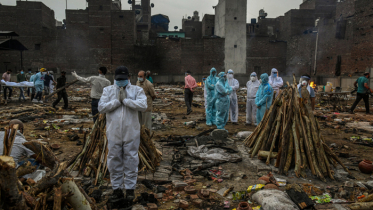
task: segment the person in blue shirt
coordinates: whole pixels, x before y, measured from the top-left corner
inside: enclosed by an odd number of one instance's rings
[[[310,95],[312,110],[315,110],[315,97],[316,97],[314,89],[310,86],[310,82],[311,78],[308,74],[301,76],[300,82],[299,83],[297,87],[298,87],[300,98],[302,98],[301,91],[302,87],[306,86],[308,91]]]
[[[363,76],[357,79],[354,84],[355,88],[357,88],[357,95],[356,100],[352,106],[350,111],[350,115],[351,114],[355,113],[353,112],[356,107],[361,100],[362,98],[364,101],[366,109],[366,113],[369,114],[369,92],[372,93],[373,93],[368,84],[369,82],[370,74],[371,73],[367,72]]]

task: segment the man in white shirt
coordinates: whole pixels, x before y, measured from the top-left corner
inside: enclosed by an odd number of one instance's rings
[[[106,80],[105,75],[107,72],[107,68],[105,67],[100,67],[98,71],[99,75],[97,76],[93,76],[86,78],[81,77],[76,74],[76,71],[71,74],[78,80],[83,82],[92,84],[91,90],[91,94],[90,95],[92,99],[91,105],[92,111],[92,116],[94,116],[98,114],[99,113],[98,109],[98,105],[103,92],[104,88],[111,85],[111,83],[107,78]],[[95,122],[97,118],[97,116],[92,118],[94,122]]]

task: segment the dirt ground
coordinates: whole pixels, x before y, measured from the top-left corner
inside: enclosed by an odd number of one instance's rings
[[[372,137],[372,133],[368,130],[352,128],[346,125],[347,122],[373,122],[373,115],[367,115],[360,111],[355,114],[341,113],[336,112],[323,105],[319,105],[314,114],[318,117],[327,146],[335,143],[332,148],[337,153],[348,153],[348,158],[340,157],[342,161],[351,171],[355,181],[364,181],[371,180],[371,174],[362,174],[358,168],[358,163],[364,159],[373,160],[373,147],[355,144],[349,138],[353,136]],[[194,136],[204,131],[215,127],[210,127],[205,124],[205,113],[202,88],[198,88],[194,95],[193,111],[190,115],[186,115],[186,108],[183,98],[183,89],[179,86],[156,85],[156,90],[158,97],[154,103],[153,113],[165,113],[168,118],[159,125],[155,125],[154,141],[158,141],[169,136],[184,136],[189,135]],[[56,144],[62,147],[54,152],[59,160],[66,161],[70,159],[81,150],[82,146],[77,145],[77,141],[70,141],[68,135],[78,134],[82,142],[84,135],[81,128],[88,129],[92,127],[92,118],[87,116],[61,115],[49,114],[41,109],[17,117],[21,119],[33,116],[46,116],[29,120],[25,124],[24,134],[27,140],[40,140],[49,145]],[[234,186],[234,191],[244,191],[251,185],[257,184],[257,179],[266,172],[255,171],[245,160],[241,162],[220,164],[221,170],[231,172],[233,177],[220,183],[206,180],[196,183],[195,189],[201,189],[205,188],[219,190],[225,187]],[[90,109],[89,86],[75,85],[68,88],[69,102],[69,112],[78,109]],[[242,141],[234,138],[238,131],[254,131],[255,126],[246,126],[246,102],[244,97],[246,93],[244,89],[238,92],[239,98],[239,124],[235,125],[229,122],[225,128],[229,133],[229,137],[235,140],[234,147]],[[0,106],[0,110],[10,110],[0,115],[1,131],[6,125],[12,116],[11,111],[21,107],[36,106],[28,101],[20,102],[16,100]],[[297,178],[290,173],[287,179],[288,183],[310,183],[322,189],[332,185],[338,186],[343,185],[343,181],[335,181],[329,180],[325,184],[315,177]],[[177,207],[177,203],[173,203],[176,198],[189,200],[186,194],[179,194],[173,199],[162,201],[159,205],[160,209],[172,209]],[[226,198],[216,195],[216,200],[209,201],[208,206],[214,210],[213,206],[220,206]],[[137,194],[148,190],[144,186],[138,185]],[[48,102],[37,106],[50,107],[55,97]],[[190,121],[195,121],[196,125],[192,127],[183,124]],[[84,122],[72,123],[66,123],[74,120],[84,120]],[[232,202],[231,207],[236,207],[238,203]],[[275,177],[285,177],[280,175],[274,174]],[[50,122],[57,119],[62,122]],[[364,110],[361,103],[359,109]],[[353,104],[352,99],[347,104]],[[342,123],[335,120],[340,118]],[[62,107],[62,100],[58,106]],[[16,94],[12,98],[18,98]]]

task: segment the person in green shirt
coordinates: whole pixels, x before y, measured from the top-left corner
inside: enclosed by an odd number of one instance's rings
[[[30,79],[33,74],[32,75],[31,69],[28,69],[28,73],[25,74],[26,80],[26,81],[30,82]],[[27,88],[27,92],[28,98],[30,95],[30,93],[32,88]]]
[[[153,85],[153,80],[151,76],[151,72],[148,70],[146,73],[146,79],[149,80]]]
[[[26,81],[26,77],[22,68],[19,73],[17,75],[17,83],[23,82]],[[24,102],[26,99],[25,99],[23,87],[20,87],[20,90],[19,101],[21,101],[21,97],[23,97]]]
[[[366,113],[369,114],[369,92],[372,93],[373,93],[373,92],[368,85],[370,76],[370,72],[366,72],[363,77],[358,78],[355,82],[354,85],[356,89],[357,87],[357,95],[356,100],[352,106],[350,111],[350,115],[351,114],[355,113],[353,112],[356,107],[361,100],[362,98],[364,101],[366,109]]]

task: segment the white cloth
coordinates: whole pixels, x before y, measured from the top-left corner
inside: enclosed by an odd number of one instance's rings
[[[91,83],[92,85],[90,97],[94,99],[100,99],[103,93],[103,89],[106,87],[111,85],[111,82],[107,79],[106,79],[104,75],[94,76],[93,76],[86,78],[81,77],[74,73],[73,76],[74,76],[80,81],[87,83]]]
[[[277,69],[273,68],[271,74],[271,76],[269,78],[269,83],[273,89],[275,92],[276,90],[276,97],[277,97],[279,93],[279,89],[283,86],[283,79],[280,77],[279,77]],[[274,73],[277,73],[277,77],[274,76]]]
[[[29,82],[25,81],[19,83],[13,82],[6,82],[3,80],[1,80],[1,84],[4,85],[14,87],[34,87],[34,83],[33,82]]]
[[[231,122],[238,122],[238,101],[236,92],[239,88],[239,83],[237,79],[234,79],[234,77],[230,78],[228,78],[228,83],[231,87],[232,88],[232,92],[229,97],[230,97],[229,115],[229,118]],[[228,70],[231,71],[233,70]]]
[[[139,159],[138,156],[138,150],[140,142],[140,124],[138,118],[138,112],[144,112],[147,108],[147,98],[142,88],[134,85],[128,84],[125,89],[126,93],[126,97],[121,103],[118,99],[120,88],[116,84],[103,88],[103,93],[98,105],[98,109],[100,113],[106,113],[108,148],[109,149],[107,161],[111,182],[113,189],[123,189],[123,182],[126,189],[135,189],[137,180]]]
[[[256,75],[256,79],[254,82],[252,81],[251,80],[246,83],[247,91],[247,95],[246,114],[246,123],[250,124],[252,123],[256,124],[256,117],[257,107],[255,103],[256,94],[259,88],[260,84],[259,80],[258,79]]]
[[[255,103],[255,99],[247,99],[246,110],[246,123],[250,124],[254,123],[256,126],[256,119],[257,107]]]
[[[17,131],[10,156],[13,157],[14,160],[16,164],[17,164],[22,157],[28,157],[35,154],[33,152],[24,146],[23,143],[27,142],[27,141],[24,136],[20,131]],[[0,155],[3,155],[4,140],[4,136],[5,132],[1,130],[0,135]]]
[[[152,130],[152,112],[139,112],[139,118],[140,126],[145,125],[146,129],[147,127],[151,132]]]

